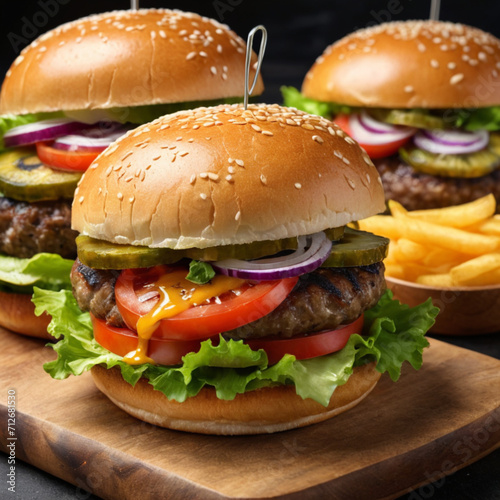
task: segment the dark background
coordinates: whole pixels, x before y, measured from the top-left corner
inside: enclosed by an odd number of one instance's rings
[[[263,70],[266,87],[263,100],[269,102],[280,101],[279,86],[284,85],[300,86],[304,75],[326,46],[353,30],[391,20],[423,19],[429,16],[430,0],[265,0],[204,0],[150,1],[142,0],[139,6],[174,8],[196,12],[226,23],[244,38],[252,27],[263,23],[268,30],[269,39]],[[0,0],[0,81],[20,50],[39,35],[61,24],[89,14],[130,7],[127,0]],[[489,456],[445,479],[421,488],[403,498],[407,500],[422,498],[437,500],[500,500],[500,449]],[[473,25],[500,36],[500,0],[442,0],[441,19]],[[22,499],[51,499],[96,498],[86,495],[78,497],[74,487],[35,469],[28,465],[17,464],[19,494],[12,497]],[[500,358],[500,334],[489,336],[441,339]],[[4,456],[0,454],[0,470],[2,479],[6,461]],[[5,492],[3,484],[0,491]]]
[[[262,99],[268,102],[280,100],[279,86],[284,84],[300,86],[305,73],[327,45],[355,29],[391,20],[422,19],[429,17],[430,0],[199,0],[140,0],[140,7],[164,7],[196,12],[226,23],[245,39],[250,29],[259,24],[264,24],[268,30],[269,39],[262,73],[266,81],[266,92]],[[124,0],[0,0],[0,81],[21,49],[39,35],[61,24],[86,15],[117,9],[129,8],[131,2]],[[441,0],[441,19],[469,24],[491,32],[500,38],[500,0]]]

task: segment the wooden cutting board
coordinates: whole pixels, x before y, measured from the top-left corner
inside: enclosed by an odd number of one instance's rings
[[[471,463],[500,446],[500,361],[432,339],[424,358],[424,367],[418,372],[406,367],[399,382],[394,383],[385,375],[371,394],[356,408],[329,421],[297,430],[262,436],[222,437],[198,435],[162,429],[138,421],[122,412],[96,390],[89,374],[60,381],[53,380],[42,370],[42,363],[54,358],[54,352],[35,340],[0,331],[3,355],[0,370],[0,384],[3,393],[0,399],[0,448],[7,452],[7,414],[5,393],[10,387],[16,389],[16,455],[20,459],[106,499],[226,499],[230,498],[343,499],[350,498],[363,499],[394,498],[419,485],[439,478]]]

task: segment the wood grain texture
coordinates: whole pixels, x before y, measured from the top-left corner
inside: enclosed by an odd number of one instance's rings
[[[138,421],[119,410],[95,388],[89,374],[60,381],[53,380],[42,370],[42,363],[54,358],[54,353],[35,340],[0,331],[4,354],[0,372],[0,386],[6,390],[13,387],[17,392],[16,451],[17,457],[105,499],[152,498],[184,499],[277,498],[297,499],[394,498],[416,486],[437,479],[480,458],[500,445],[500,361],[492,358],[431,339],[431,348],[426,351],[423,368],[418,372],[405,368],[399,383],[393,383],[385,375],[370,395],[354,409],[325,422],[297,430],[262,436],[221,437],[196,435],[163,429]],[[0,448],[6,451],[6,395],[0,398]]]

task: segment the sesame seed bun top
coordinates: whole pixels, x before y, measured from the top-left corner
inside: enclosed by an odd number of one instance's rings
[[[396,108],[445,108],[482,107],[500,104],[500,41],[491,34],[469,26],[437,21],[408,21],[387,23],[354,32],[328,47],[306,75],[302,90],[305,96],[320,100],[356,106]]]
[[[143,9],[136,11],[117,11],[95,15],[65,24],[41,36],[24,49],[8,71],[0,94],[0,112],[18,114],[67,110],[82,110],[216,99],[243,96],[246,43],[226,26],[196,14],[164,9]],[[254,94],[264,91],[260,77]]]
[[[181,249],[193,247],[201,248],[284,238],[313,233],[328,228],[341,226],[384,210],[384,194],[377,171],[364,151],[349,137],[330,121],[291,108],[262,104],[249,106],[245,111],[241,105],[225,105],[180,112],[163,117],[129,132],[100,155],[83,176],[75,195],[72,212],[72,224],[74,229],[85,235],[117,243]]]

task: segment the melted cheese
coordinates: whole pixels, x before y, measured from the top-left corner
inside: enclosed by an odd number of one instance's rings
[[[207,284],[199,285],[186,280],[186,269],[181,269],[161,276],[150,289],[158,291],[160,298],[150,311],[139,319],[137,323],[138,343],[137,349],[127,354],[123,360],[130,364],[155,363],[147,355],[149,340],[158,327],[161,320],[173,317],[190,308],[204,303],[229,291],[241,287],[245,280],[221,275],[217,275]]]

